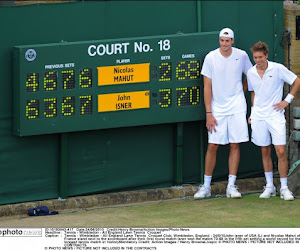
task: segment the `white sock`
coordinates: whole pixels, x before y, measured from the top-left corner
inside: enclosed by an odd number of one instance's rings
[[[266,182],[268,183],[265,185],[270,187],[271,185],[273,188],[273,172],[265,172],[264,175],[265,173]]]
[[[204,184],[203,185],[207,188],[209,188],[211,184],[212,176],[210,176],[204,175]]]
[[[235,184],[235,183],[237,176],[235,175],[229,175],[228,178],[228,186],[234,186]]]
[[[287,187],[287,177],[283,178],[280,178],[281,186],[281,188]]]

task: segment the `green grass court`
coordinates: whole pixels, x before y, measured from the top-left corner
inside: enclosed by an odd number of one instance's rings
[[[259,194],[254,194],[245,195],[240,199],[231,199],[224,197],[195,200],[192,198],[161,201],[109,207],[93,208],[84,210],[60,211],[59,215],[52,216],[32,217],[25,216],[4,217],[0,218],[0,227],[84,227],[186,227],[190,228],[225,227],[300,227],[300,198],[293,201],[284,201],[278,196],[267,199],[262,199],[258,198]]]

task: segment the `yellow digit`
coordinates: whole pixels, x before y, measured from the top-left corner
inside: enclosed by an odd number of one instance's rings
[[[39,117],[39,103],[38,99],[34,100],[29,100],[27,101],[26,110],[26,115],[27,119],[34,119],[38,117]]]
[[[171,105],[171,89],[161,89],[159,90],[160,94],[160,97],[161,101],[159,102],[159,106],[163,108],[170,107]]]
[[[188,91],[188,88],[184,87],[186,88],[176,88],[177,93],[177,97],[178,97],[177,100],[177,106],[182,106],[182,101],[184,100],[182,100],[185,96]],[[179,95],[179,98],[178,96]]]
[[[200,65],[199,61],[189,61],[188,66],[190,79],[198,79],[200,76]],[[195,74],[192,74],[192,76],[191,76],[191,72]],[[191,66],[192,64],[192,68]]]
[[[88,96],[80,96],[80,114],[82,115],[87,114],[91,114],[91,106],[92,96],[90,95]]]
[[[44,110],[44,114],[46,118],[56,117],[57,115],[57,99],[55,98],[47,98],[49,99],[45,99],[44,102],[45,107]]]
[[[199,104],[200,98],[200,91],[199,87],[195,86],[191,88],[190,89],[190,101],[191,105],[195,105]],[[196,91],[196,101],[193,101],[194,97],[195,97],[194,92],[195,89]]]
[[[62,71],[63,77],[63,89],[73,89],[74,87],[74,70],[64,70],[66,71]]]
[[[171,63],[161,63],[159,66],[160,72],[160,76],[159,81],[171,81],[171,74],[172,76],[171,67]]]
[[[39,73],[32,73],[27,75],[26,84],[26,88],[27,92],[35,92],[39,91]]]
[[[62,108],[62,115],[65,116],[69,116],[73,115],[75,110],[73,100],[74,100],[73,97],[65,97],[64,99],[63,97]]]
[[[81,88],[87,88],[92,87],[92,74],[91,76],[92,70],[90,69],[83,69],[81,70],[80,71],[79,80],[79,84]]]
[[[183,62],[179,62],[177,65],[176,70],[176,76],[177,80],[185,80],[188,76],[188,71],[186,69],[186,64],[185,66],[186,62],[185,61],[181,61]]]
[[[45,91],[52,91],[57,89],[57,72],[46,72],[44,78],[44,87]]]

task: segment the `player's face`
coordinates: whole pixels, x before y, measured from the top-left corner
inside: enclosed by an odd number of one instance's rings
[[[268,54],[265,55],[262,51],[256,51],[258,52],[253,52],[253,58],[258,67],[263,68],[261,67],[265,67],[267,66],[267,62]]]
[[[225,37],[220,37],[219,40],[221,50],[223,50],[225,52],[229,51],[232,47],[233,42],[234,44],[234,39]]]

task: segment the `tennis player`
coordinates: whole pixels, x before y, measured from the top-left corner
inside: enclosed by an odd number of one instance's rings
[[[199,199],[211,196],[211,181],[216,162],[217,152],[219,145],[230,144],[230,151],[228,161],[229,172],[228,181],[226,192],[227,197],[234,198],[240,198],[241,194],[235,184],[240,160],[240,152],[239,143],[249,141],[247,120],[246,117],[246,109],[247,107],[244,93],[247,88],[247,82],[246,77],[243,85],[242,77],[252,66],[252,65],[246,52],[232,46],[234,42],[234,32],[229,28],[223,28],[219,34],[219,41],[220,47],[208,53],[205,58],[201,73],[204,78],[204,99],[206,111],[206,125],[208,132],[208,147],[205,158],[205,163],[204,184],[199,186],[198,190],[193,197]]]
[[[284,110],[292,101],[300,86],[300,79],[283,65],[275,62],[268,61],[269,48],[266,43],[259,41],[252,45],[251,50],[255,64],[247,73],[248,85],[248,90],[251,91],[251,101],[252,103],[251,114],[249,118],[249,123],[251,123],[252,133],[251,141],[256,145],[261,147],[263,167],[265,172],[266,182],[263,193],[258,197],[263,198],[269,198],[276,195],[276,189],[273,183],[273,167],[271,157],[271,142],[274,146],[278,159],[278,167],[281,185],[280,190],[280,197],[285,200],[294,200],[294,197],[288,188],[287,184],[288,164],[285,147],[286,143],[286,122],[284,114]],[[293,85],[289,94],[282,101],[283,95],[283,87],[285,82],[290,85]]]

